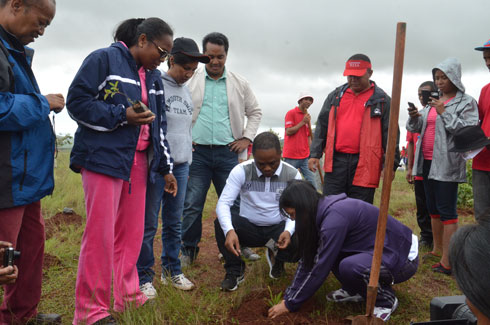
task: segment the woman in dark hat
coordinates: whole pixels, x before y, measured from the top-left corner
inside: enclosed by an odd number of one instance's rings
[[[162,80],[164,84],[166,116],[168,124],[167,133],[167,139],[171,148],[174,162],[173,174],[177,180],[178,189],[176,197],[164,191],[165,179],[158,174],[155,183],[148,183],[146,199],[145,224],[145,230],[142,247],[137,265],[140,282],[140,289],[150,298],[156,297],[156,291],[152,283],[155,274],[152,268],[154,264],[153,243],[158,225],[158,214],[161,207],[162,223],[162,253],[161,258],[162,272],[161,281],[165,284],[171,284],[175,287],[182,290],[191,290],[195,285],[186,278],[182,271],[179,256],[181,245],[181,220],[189,172],[189,168],[192,158],[192,124],[193,104],[190,92],[184,84],[191,78],[197,68],[199,62],[206,63],[210,61],[209,57],[200,53],[198,46],[192,39],[182,37],[174,39],[174,44],[167,63],[169,68],[167,72],[163,72]]]

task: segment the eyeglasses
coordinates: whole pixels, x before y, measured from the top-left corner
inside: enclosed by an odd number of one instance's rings
[[[165,50],[164,50],[154,42],[153,41],[149,41],[156,47],[160,54],[160,59],[162,62],[166,60],[169,55],[169,52]]]
[[[285,211],[286,210],[282,208],[281,211],[280,211],[283,216],[291,220],[292,220],[291,216]]]

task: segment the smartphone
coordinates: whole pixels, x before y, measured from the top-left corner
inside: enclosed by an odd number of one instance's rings
[[[412,102],[411,102],[408,102],[408,104],[411,110],[412,108],[412,110],[417,108],[415,106]]]
[[[427,105],[429,103],[430,99],[430,97],[437,99],[439,99],[439,94],[437,91],[423,90],[421,91],[422,97],[422,103],[423,105]]]

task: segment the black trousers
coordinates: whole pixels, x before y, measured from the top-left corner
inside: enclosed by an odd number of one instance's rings
[[[263,247],[271,238],[277,242],[280,235],[284,230],[285,221],[269,226],[258,226],[250,222],[248,219],[232,213],[232,223],[239,240],[241,246],[252,247]],[[236,276],[243,274],[245,267],[245,263],[242,258],[236,256],[225,247],[225,236],[217,218],[215,220],[215,236],[219,250],[223,256],[225,261],[224,267],[227,274],[232,274]],[[277,260],[287,262],[297,262],[299,259],[297,252],[298,242],[295,233],[291,238],[291,244],[286,248],[278,251],[276,258]]]
[[[333,157],[333,165],[332,172],[325,174],[324,178],[323,195],[332,195],[344,193],[351,198],[359,199],[368,203],[372,204],[374,200],[375,188],[371,188],[352,185],[357,166],[359,159],[359,154],[348,154],[335,151]]]
[[[420,229],[420,239],[430,244],[433,241],[431,224],[431,220],[426,204],[426,199],[424,187],[422,180],[414,180],[414,187],[416,203],[417,213],[416,212],[417,218],[417,222]]]

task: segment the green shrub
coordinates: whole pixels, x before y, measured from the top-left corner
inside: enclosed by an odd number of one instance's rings
[[[458,203],[457,201],[458,208],[472,208],[473,206],[473,201],[472,178],[472,160],[468,160],[466,163],[467,179],[467,183],[463,183],[459,185],[458,192]]]

